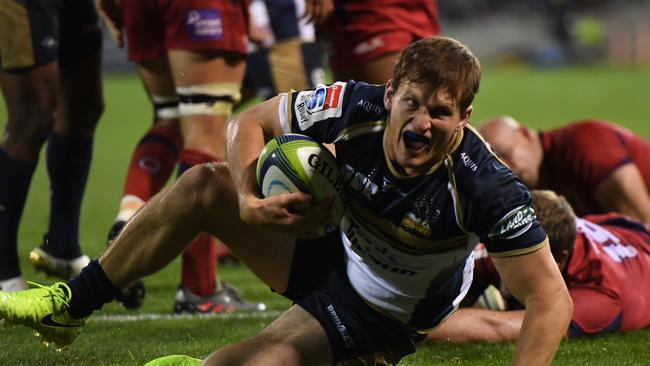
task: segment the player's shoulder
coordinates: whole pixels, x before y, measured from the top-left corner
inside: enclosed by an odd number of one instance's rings
[[[555,146],[565,146],[563,147],[579,146],[584,143],[586,144],[593,142],[594,138],[604,137],[619,131],[620,127],[608,121],[596,119],[585,119],[573,121],[565,126],[546,131],[556,138],[562,140]]]
[[[473,192],[488,192],[500,189],[503,183],[514,176],[508,167],[497,155],[474,127],[468,125],[463,130],[463,136],[460,145],[451,155],[454,166],[454,171],[458,185],[466,187]]]

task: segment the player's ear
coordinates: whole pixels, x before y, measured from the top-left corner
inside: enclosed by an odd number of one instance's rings
[[[455,129],[459,131],[465,127],[469,122],[473,109],[472,105],[470,105],[463,111],[461,111],[461,120],[459,124]]]
[[[393,86],[392,79],[389,79],[387,83],[385,92],[384,97],[384,103],[385,107],[389,112],[392,108],[392,102],[394,95],[395,89],[394,91]]]

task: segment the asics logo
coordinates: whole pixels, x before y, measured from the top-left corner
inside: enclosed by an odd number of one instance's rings
[[[74,328],[78,325],[60,323],[52,319],[52,314],[48,314],[48,315],[41,319],[40,324],[46,326],[62,328]]]

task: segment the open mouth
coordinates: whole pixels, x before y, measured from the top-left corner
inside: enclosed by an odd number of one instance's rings
[[[429,145],[430,141],[427,137],[424,136],[411,131],[404,131],[402,135],[404,143],[407,149],[414,152],[420,151]]]

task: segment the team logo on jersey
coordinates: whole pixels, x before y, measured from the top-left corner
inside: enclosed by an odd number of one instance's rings
[[[406,214],[400,223],[400,226],[409,232],[422,236],[427,237],[431,236],[431,230],[429,227],[429,216],[431,216],[432,211],[426,199],[419,199],[413,206],[413,210]]]
[[[521,206],[513,210],[507,214],[496,224],[494,229],[487,236],[494,239],[510,239],[518,236],[527,231],[532,226],[533,222],[536,218],[536,215],[533,208],[527,205],[528,206]]]
[[[215,9],[210,9],[202,8],[200,9],[193,9],[188,12],[186,18],[186,28],[188,37],[197,40],[219,40],[223,38],[223,26],[220,11]]]
[[[294,106],[294,114],[301,130],[303,131],[309,128],[315,123],[329,118],[340,117],[342,114],[342,101],[346,84],[341,81],[329,86],[319,86],[314,90],[301,92],[297,95]]]

